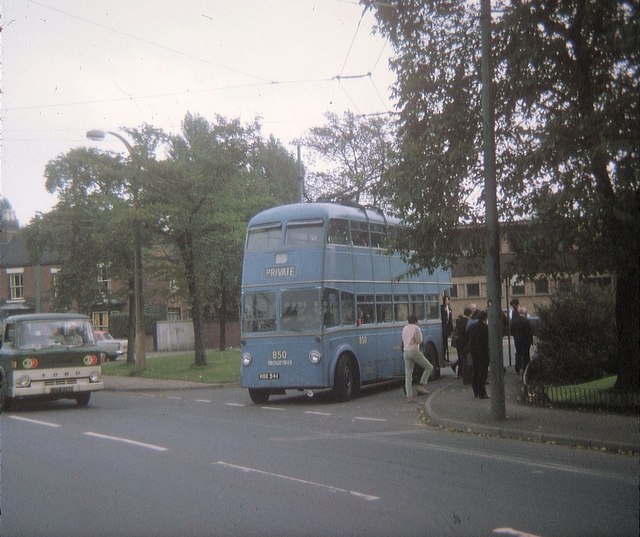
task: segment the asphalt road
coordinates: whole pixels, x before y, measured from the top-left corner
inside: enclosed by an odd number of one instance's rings
[[[359,536],[534,535],[543,536],[638,535],[638,473],[637,458],[556,446],[487,438],[438,430],[419,423],[416,405],[405,403],[398,384],[364,391],[363,396],[348,403],[336,403],[322,393],[310,400],[305,396],[276,397],[264,406],[252,405],[245,390],[234,388],[147,393],[96,393],[86,410],[64,401],[37,406],[25,405],[1,416],[2,496],[2,537],[113,536]]]

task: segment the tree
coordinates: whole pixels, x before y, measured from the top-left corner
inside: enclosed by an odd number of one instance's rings
[[[45,173],[47,190],[58,195],[58,202],[51,212],[36,217],[25,230],[28,245],[33,256],[47,248],[58,253],[65,262],[59,275],[53,307],[60,312],[75,307],[84,312],[89,312],[95,304],[113,299],[108,290],[99,285],[98,270],[108,271],[110,277],[125,277],[130,271],[130,237],[126,232],[110,233],[110,229],[128,229],[121,222],[129,216],[126,205],[121,198],[125,174],[123,163],[119,158],[83,148],[72,150],[65,155],[60,155],[46,166]]]
[[[265,145],[258,123],[243,125],[237,120],[227,120],[219,115],[213,124],[200,116],[187,114],[183,122],[181,135],[169,136],[168,158],[154,163],[151,183],[145,184],[144,203],[146,210],[152,217],[154,230],[163,237],[163,241],[172,245],[180,259],[187,292],[190,299],[195,338],[195,365],[206,365],[206,357],[203,335],[203,317],[206,301],[221,313],[221,331],[223,335],[230,290],[237,291],[241,268],[243,246],[246,223],[253,213],[278,202],[271,194],[279,181],[291,179],[291,174],[282,173],[283,151],[273,139]],[[273,180],[274,172],[269,165],[270,159],[278,163],[278,180]],[[295,163],[291,159],[290,166],[295,181]]]
[[[575,259],[572,269],[585,274],[608,272],[615,276],[619,371],[617,388],[638,391],[640,382],[639,312],[640,306],[638,255],[640,231],[639,159],[640,119],[638,96],[640,78],[639,1],[545,0],[498,2],[494,20],[495,112],[500,211],[503,222],[526,218],[532,223],[517,248],[522,275],[559,270],[553,264],[560,256]],[[478,152],[481,145],[478,13],[462,2],[408,0],[379,3],[368,0],[361,2],[375,11],[379,30],[391,40],[397,54],[391,65],[398,77],[393,90],[399,107],[399,138],[397,156],[388,174],[389,195],[409,226],[396,245],[407,252],[411,244],[421,245],[410,257],[415,264],[430,267],[455,260],[463,252],[455,231],[462,222],[480,221],[482,173]]]
[[[388,157],[391,148],[390,127],[388,120],[381,116],[368,117],[357,116],[350,112],[346,112],[341,119],[334,113],[326,113],[326,125],[312,128],[299,142],[310,151],[310,163],[315,166],[315,170],[307,174],[306,194],[308,199],[324,199],[337,201],[366,202],[376,205],[380,203],[379,189],[383,173],[387,165]]]

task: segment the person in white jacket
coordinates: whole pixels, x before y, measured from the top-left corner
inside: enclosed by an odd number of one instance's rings
[[[418,324],[418,318],[414,313],[408,316],[408,324],[404,327],[402,332],[403,350],[403,356],[405,364],[405,391],[408,402],[413,400],[413,388],[412,383],[413,375],[413,371],[416,364],[421,365],[424,369],[420,382],[416,389],[418,394],[425,395],[428,393],[426,386],[429,377],[433,369],[432,365],[421,352],[420,347],[423,340],[422,334]]]

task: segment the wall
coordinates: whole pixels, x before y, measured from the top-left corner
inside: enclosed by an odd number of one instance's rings
[[[193,324],[190,319],[189,321],[160,321],[156,323],[157,343],[157,350],[161,352],[170,351],[195,350]],[[206,322],[204,328],[205,349],[218,349],[219,345],[219,322]],[[240,344],[240,326],[238,321],[226,322],[226,343],[227,347],[239,348]]]

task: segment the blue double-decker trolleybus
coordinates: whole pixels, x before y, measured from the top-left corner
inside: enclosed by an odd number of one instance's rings
[[[451,288],[451,272],[443,270],[408,276],[409,267],[398,254],[388,254],[386,250],[388,231],[399,221],[386,216],[378,209],[355,205],[332,203],[299,203],[265,210],[251,219],[247,231],[242,278],[241,321],[242,354],[241,381],[255,403],[265,403],[272,394],[284,394],[287,389],[307,391],[310,396],[316,390],[330,388],[339,400],[347,400],[357,395],[361,385],[404,376],[404,366],[401,345],[401,332],[410,313],[417,314],[424,338],[424,353],[434,366],[434,375],[438,376],[443,360],[439,298]]]

